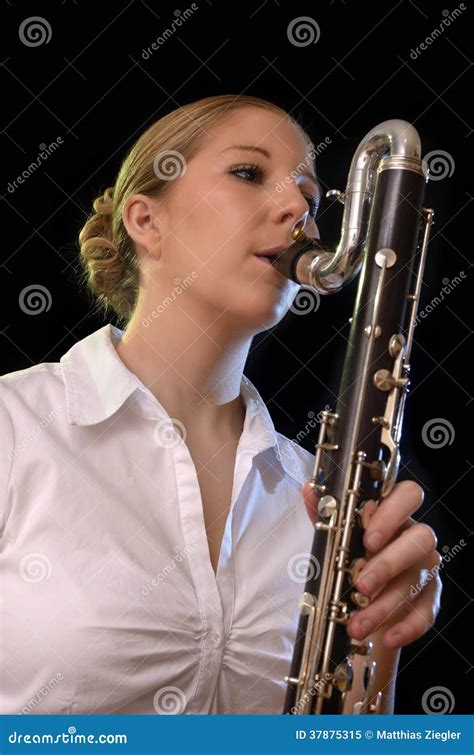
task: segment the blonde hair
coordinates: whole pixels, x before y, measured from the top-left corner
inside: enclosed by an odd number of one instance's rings
[[[136,306],[139,288],[139,267],[133,239],[129,236],[123,222],[122,211],[127,198],[136,193],[164,200],[171,190],[172,182],[156,170],[155,159],[163,153],[176,152],[188,163],[198,151],[207,128],[230,112],[246,106],[260,107],[278,112],[296,126],[309,142],[308,134],[300,123],[282,108],[262,98],[244,95],[221,95],[204,98],[175,109],[151,125],[132,146],[124,158],[114,186],[107,187],[93,202],[93,211],[78,234],[80,267],[80,281],[96,305],[96,309],[107,317],[112,309],[120,322],[127,325]]]

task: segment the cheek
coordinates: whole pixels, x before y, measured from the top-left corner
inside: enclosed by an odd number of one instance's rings
[[[180,191],[179,200],[170,217],[170,226],[173,237],[173,244],[180,247],[180,256],[187,255],[194,264],[206,264],[208,271],[222,269],[222,262],[226,254],[233,258],[232,249],[236,247],[235,231],[241,229],[233,209],[227,201],[225,205],[218,192],[203,184],[199,184],[199,190],[195,189],[184,192]]]
[[[259,227],[261,220],[258,211],[257,193],[248,190],[244,191],[242,186],[234,185],[229,177],[220,176],[218,181],[214,180],[199,187],[199,192],[195,193],[194,200],[191,205],[196,208],[192,216],[192,226],[205,233],[207,238],[211,239],[216,248],[228,248],[233,246],[252,243],[252,236]]]

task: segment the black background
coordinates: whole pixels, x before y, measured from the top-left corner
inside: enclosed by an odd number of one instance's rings
[[[433,687],[447,687],[454,700],[453,713],[468,713],[473,670],[469,658],[471,626],[468,622],[472,570],[468,520],[472,505],[471,444],[462,431],[468,429],[470,360],[469,291],[471,272],[472,199],[467,184],[473,140],[470,122],[470,3],[419,55],[413,52],[457,6],[407,2],[360,4],[338,0],[315,3],[262,2],[243,4],[199,0],[196,11],[169,40],[145,60],[142,53],[189,5],[144,2],[88,3],[80,0],[31,4],[2,0],[3,30],[1,79],[3,96],[2,159],[1,374],[59,358],[74,343],[106,323],[94,316],[86,295],[77,285],[77,234],[91,208],[92,199],[113,183],[125,152],[151,123],[180,105],[214,94],[250,94],[268,98],[302,119],[316,146],[327,137],[332,141],[316,160],[322,187],[344,189],[351,157],[365,133],[382,120],[398,117],[412,122],[420,133],[423,155],[431,154],[435,180],[429,181],[425,204],[436,210],[424,282],[420,310],[439,294],[444,284],[464,272],[460,282],[416,328],[412,356],[412,383],[405,413],[400,479],[416,479],[425,489],[424,506],[416,515],[435,528],[441,553],[464,541],[466,545],[442,570],[444,587],[442,606],[435,628],[402,651],[397,682],[396,713],[423,713],[422,695]],[[322,297],[317,311],[303,316],[290,313],[278,327],[256,338],[245,370],[267,402],[278,430],[293,439],[326,404],[334,408],[357,280],[335,297]],[[24,45],[18,31],[23,20],[33,15],[46,19],[52,31],[49,42],[34,46]],[[18,305],[21,291],[32,284],[44,286],[51,294],[50,310],[31,316]],[[324,243],[338,241],[342,208],[324,200],[317,221]],[[290,42],[287,31],[292,20],[308,15],[320,30],[316,43],[299,46]],[[8,188],[47,144],[61,136],[63,145],[14,191]],[[429,445],[422,440],[423,427],[438,418],[450,437]],[[316,431],[309,430],[300,442],[313,452]]]

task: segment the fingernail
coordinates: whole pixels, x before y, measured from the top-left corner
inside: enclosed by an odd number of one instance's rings
[[[367,634],[369,634],[373,627],[373,626],[372,622],[367,619],[363,619],[360,623],[360,626],[363,632],[363,633],[364,638]]]
[[[379,582],[379,579],[375,572],[368,572],[363,578],[360,584],[366,591],[371,592],[376,588]]]
[[[382,541],[382,532],[376,531],[367,536],[367,543],[368,547],[372,550],[377,550],[380,545]]]

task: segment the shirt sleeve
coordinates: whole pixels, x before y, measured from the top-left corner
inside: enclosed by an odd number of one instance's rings
[[[0,380],[0,535],[4,530],[7,508],[7,499],[14,457],[14,432],[13,425],[10,414],[4,401],[3,387]]]

